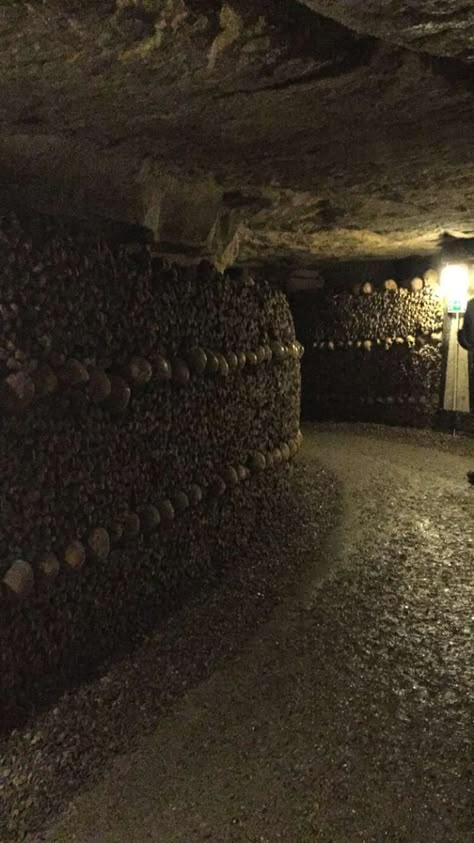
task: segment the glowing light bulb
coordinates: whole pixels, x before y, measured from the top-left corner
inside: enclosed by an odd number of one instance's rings
[[[447,303],[448,312],[453,313],[461,313],[466,310],[468,294],[469,268],[466,264],[446,264],[442,270],[441,275],[441,292]]]

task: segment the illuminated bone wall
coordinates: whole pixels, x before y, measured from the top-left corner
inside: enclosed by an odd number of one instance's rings
[[[295,311],[298,330],[305,343],[306,353],[303,363],[303,413],[307,418],[361,420],[417,425],[432,424],[441,403],[443,368],[443,308],[436,282],[438,277],[434,271],[428,271],[425,278],[415,278],[408,287],[400,288],[392,279],[376,290],[372,284],[358,285],[351,292],[323,293],[306,301],[302,297]]]

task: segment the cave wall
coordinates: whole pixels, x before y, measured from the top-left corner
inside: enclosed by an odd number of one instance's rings
[[[301,347],[296,343],[292,318],[284,295],[248,278],[223,277],[207,262],[181,269],[153,256],[147,245],[114,243],[48,218],[22,218],[10,213],[0,220],[0,306],[3,328],[0,338],[1,555],[0,562],[0,723],[14,722],[36,700],[46,698],[114,652],[129,646],[193,589],[224,574],[226,566],[239,563],[239,557],[255,531],[277,515],[287,496],[291,462],[301,443],[299,428]]]
[[[357,292],[303,294],[295,298],[293,306],[298,332],[305,343],[306,351],[302,369],[303,387],[302,415],[309,419],[332,419],[370,421],[420,426],[433,424],[441,405],[443,384],[443,307],[435,286],[423,286],[423,279],[416,279],[414,286],[420,289],[399,288],[395,282],[389,282],[394,289],[372,289],[368,283],[367,293]]]

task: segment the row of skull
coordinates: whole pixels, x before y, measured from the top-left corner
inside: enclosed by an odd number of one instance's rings
[[[323,351],[347,350],[358,349],[370,352],[373,348],[382,347],[389,350],[395,346],[405,346],[412,348],[430,343],[437,345],[441,344],[443,336],[441,332],[433,332],[425,335],[401,337],[402,336],[359,340],[337,341],[339,340],[317,341],[313,343],[313,349]]]
[[[426,395],[406,395],[408,394],[393,396],[350,396],[339,393],[332,394],[327,392],[323,394],[315,394],[314,398],[324,403],[348,401],[351,403],[357,402],[363,406],[368,406],[383,405],[387,406],[404,405],[422,405],[426,406],[430,404],[430,397]]]
[[[0,387],[0,405],[8,411],[15,413],[23,411],[37,398],[43,398],[55,393],[61,388],[84,388],[92,402],[96,404],[106,403],[112,411],[123,412],[129,404],[133,388],[144,387],[153,380],[160,382],[173,382],[182,386],[188,383],[192,375],[212,375],[227,378],[234,369],[253,368],[272,361],[281,362],[289,359],[300,360],[304,352],[302,344],[298,342],[283,343],[276,340],[270,344],[257,347],[254,351],[227,352],[223,353],[207,350],[197,345],[181,356],[168,358],[158,354],[151,360],[138,356],[133,357],[119,374],[110,374],[104,367],[87,365],[74,358],[67,359],[56,372],[48,363],[41,363],[32,374],[22,371],[13,372],[5,378]]]
[[[207,497],[218,498],[249,480],[251,476],[288,462],[296,456],[304,438],[299,430],[296,436],[266,451],[255,451],[244,464],[228,465],[222,470],[216,473],[207,487],[192,483],[186,491],[178,491],[173,495],[149,504],[140,512],[129,512],[123,520],[110,531],[104,525],[92,528],[85,539],[74,538],[66,544],[61,555],[50,551],[38,555],[34,563],[21,559],[14,560],[3,577],[3,585],[9,591],[19,596],[27,596],[33,589],[37,580],[54,581],[64,566],[75,571],[82,569],[87,559],[104,560],[108,557],[114,544],[137,536],[141,533],[151,534],[162,525],[168,525],[189,509],[198,506]]]

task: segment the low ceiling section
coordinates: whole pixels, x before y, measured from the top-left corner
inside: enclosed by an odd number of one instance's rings
[[[24,203],[39,209],[84,217],[104,217],[149,227],[159,248],[165,253],[213,257],[222,267],[237,261],[285,261],[305,265],[319,259],[390,258],[433,252],[443,231],[458,236],[473,236],[474,172],[472,141],[474,126],[474,5],[464,0],[368,0],[229,0],[31,0],[0,5],[0,205]]]

